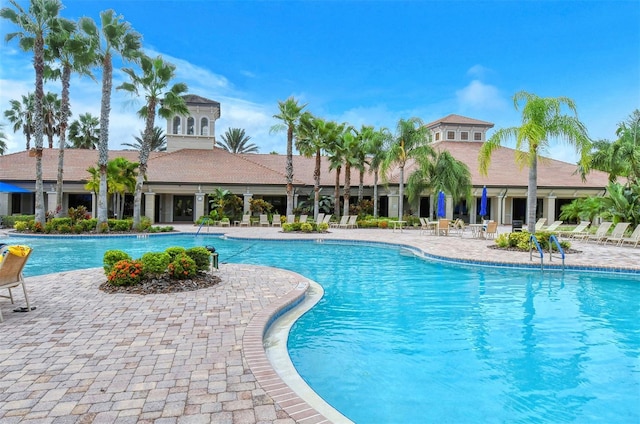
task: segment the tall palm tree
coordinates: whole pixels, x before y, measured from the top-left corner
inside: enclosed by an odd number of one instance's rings
[[[520,110],[520,103],[524,102],[522,109],[522,126],[498,129],[482,146],[479,153],[479,162],[481,174],[487,175],[492,153],[508,140],[515,139],[516,143],[516,160],[518,164],[529,168],[528,185],[528,199],[527,203],[528,217],[527,227],[530,233],[535,233],[537,193],[537,164],[539,155],[549,146],[549,138],[558,138],[575,147],[576,151],[580,156],[580,165],[584,168],[588,167],[591,144],[584,124],[578,119],[576,107],[574,101],[566,97],[550,98],[542,98],[524,91],[520,91],[515,94],[513,98],[515,110]],[[572,114],[571,116],[562,113],[563,106],[567,107]]]
[[[4,154],[7,149],[7,144],[6,142],[7,138],[6,134],[4,130],[4,124],[0,124],[0,155],[4,155]]]
[[[365,148],[370,172],[374,173],[373,199],[374,217],[378,218],[378,181],[380,168],[386,157],[387,152],[386,148],[392,137],[392,136],[388,129],[383,127],[372,134],[372,136],[368,140]]]
[[[400,172],[399,190],[398,213],[400,220],[403,216],[404,190],[404,172],[405,166],[411,158],[427,154],[431,150],[429,133],[421,119],[414,117],[406,120],[400,119],[397,124],[395,136],[389,147],[386,157],[382,164],[383,180],[388,180],[388,172],[393,164],[397,164]]]
[[[354,128],[349,126],[340,134],[340,142],[344,167],[344,175],[345,175],[343,191],[343,215],[349,214],[350,208],[351,168],[353,167],[358,167],[361,162],[361,154],[362,150],[360,141]]]
[[[4,111],[4,115],[12,125],[13,132],[23,131],[26,141],[26,150],[30,150],[31,138],[34,130],[33,119],[35,98],[33,92],[26,95],[22,95],[22,101],[16,100],[10,100],[11,108]]]
[[[93,116],[89,113],[79,115],[79,119],[73,121],[69,127],[69,139],[72,144],[70,147],[80,149],[93,149],[95,150],[99,142],[99,136],[100,130],[99,125],[100,123],[98,118]]]
[[[145,127],[143,141],[139,156],[139,172],[137,178],[134,196],[134,207],[133,228],[139,231],[141,223],[141,209],[142,189],[147,170],[149,154],[152,148],[152,141],[156,114],[163,118],[168,119],[176,114],[187,115],[188,109],[182,95],[187,92],[187,85],[183,83],[176,83],[165,92],[175,75],[175,66],[164,61],[161,55],[153,59],[143,54],[140,58],[141,75],[139,75],[131,68],[122,69],[129,77],[131,81],[122,84],[117,88],[128,92],[133,95],[143,95],[146,101],[143,107],[139,110],[138,115],[145,120]]]
[[[227,151],[234,153],[258,153],[259,149],[257,145],[253,144],[247,144],[252,137],[246,135],[244,129],[236,128],[229,128],[221,137],[222,141],[216,141],[216,145]]]
[[[121,216],[120,208],[118,206],[119,200],[115,196],[122,198],[126,192],[134,192],[137,173],[137,169],[139,165],[137,162],[129,162],[126,158],[118,157],[109,161],[107,165],[107,191],[108,195],[114,196],[114,212]],[[87,169],[89,176],[84,188],[98,194],[100,190],[101,178],[100,167],[91,167]]]
[[[59,135],[59,129],[61,102],[56,93],[47,92],[43,99],[43,110],[42,112],[44,124],[44,134],[47,135],[49,148],[52,149],[53,145],[54,136]]]
[[[109,143],[109,122],[111,102],[113,71],[113,55],[117,54],[125,61],[137,60],[140,56],[141,36],[133,30],[130,24],[112,10],[107,10],[100,13],[101,23],[100,30],[91,18],[84,17],[79,20],[78,27],[88,39],[101,64],[102,74],[102,89],[100,123],[100,138],[98,146],[99,154],[98,164],[100,171],[100,190],[98,194],[97,219],[97,230],[102,231],[105,227],[108,218],[107,193],[107,171]]]
[[[58,136],[59,135],[58,167],[56,191],[56,210],[60,215],[62,212],[64,164],[64,156],[66,144],[66,135],[69,119],[71,115],[70,108],[70,81],[72,72],[93,77],[90,71],[90,66],[95,64],[96,56],[90,48],[89,40],[78,31],[75,22],[60,17],[58,30],[50,33],[47,41],[48,47],[45,58],[50,62],[56,63],[58,66],[46,68],[49,79],[61,79],[61,99]]]
[[[24,9],[14,0],[8,0],[14,9],[8,7],[0,9],[0,16],[10,21],[18,27],[20,31],[7,34],[5,40],[10,41],[15,38],[19,40],[20,47],[25,51],[33,51],[34,58],[33,63],[35,74],[34,129],[34,138],[36,150],[36,188],[35,211],[35,221],[41,225],[45,225],[45,211],[42,172],[42,154],[44,125],[42,111],[44,93],[43,84],[45,65],[44,57],[45,39],[51,30],[55,30],[58,25],[58,17],[63,4],[57,0],[31,0],[28,11]]]
[[[150,151],[166,151],[167,147],[166,135],[164,134],[164,130],[160,127],[154,126],[152,135],[151,140]],[[144,142],[144,130],[140,130],[140,136],[134,136],[135,143],[123,143],[120,145],[133,148],[135,150],[141,150]]]
[[[295,129],[299,122],[302,111],[306,106],[306,104],[301,106],[297,103],[299,102],[290,96],[287,100],[278,102],[279,109],[280,113],[273,116],[275,118],[282,121],[280,124],[276,124],[271,128],[271,132],[278,132],[287,131],[287,142],[286,173],[287,185],[286,189],[287,195],[286,215],[292,214],[293,210],[293,141]]]
[[[329,170],[335,170],[336,174],[334,186],[334,215],[339,216],[341,211],[340,200],[340,176],[345,156],[343,144],[343,138],[342,134],[346,131],[348,127],[346,123],[336,125],[335,130],[335,135],[332,137],[327,139],[325,145],[325,150],[327,153],[329,161]]]
[[[436,152],[429,152],[425,155],[416,157],[416,162],[418,167],[409,177],[407,181],[407,194],[410,202],[414,202],[425,191],[429,191],[432,193],[438,193],[442,191],[451,195],[454,200],[458,200],[465,199],[471,201],[471,195],[472,181],[470,172],[466,164],[456,159],[447,151],[438,151]]]

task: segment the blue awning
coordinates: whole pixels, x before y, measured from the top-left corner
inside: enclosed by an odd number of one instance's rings
[[[11,184],[0,181],[0,194],[1,192],[8,193],[31,193],[31,191]]]

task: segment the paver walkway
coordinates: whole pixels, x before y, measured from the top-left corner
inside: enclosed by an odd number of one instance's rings
[[[106,278],[100,268],[26,278],[30,297],[37,309],[29,313],[13,313],[6,299],[0,302],[6,320],[0,326],[0,423],[7,423],[310,423],[323,422],[324,418],[298,398],[282,383],[266,361],[261,340],[263,328],[279,307],[301,295],[308,282],[303,276],[277,269],[233,264],[222,264],[219,272],[223,282],[218,286],[194,292],[145,296],[105,294],[96,288]],[[409,244],[435,255],[502,262],[530,263],[528,254],[487,249],[492,242],[456,236],[440,237],[421,235],[417,229],[394,233],[390,230],[336,230],[324,235],[284,235],[278,228],[244,228],[209,229],[239,237],[355,239]],[[567,256],[567,265],[630,268],[640,270],[640,249],[576,243],[575,247],[583,252]],[[183,231],[195,231],[194,226],[179,226]],[[18,289],[16,299],[20,305],[22,298]]]

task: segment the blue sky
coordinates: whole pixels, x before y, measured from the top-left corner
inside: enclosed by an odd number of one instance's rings
[[[494,129],[519,125],[520,116],[510,99],[520,89],[545,97],[567,96],[576,102],[580,119],[585,123],[592,139],[615,139],[616,126],[640,105],[640,1],[279,1],[133,0],[119,1],[65,0],[62,16],[73,19],[86,15],[98,21],[100,11],[112,8],[142,34],[146,54],[160,55],[177,66],[177,81],[188,83],[190,92],[221,102],[222,116],[215,124],[218,138],[228,127],[243,127],[262,153],[286,151],[285,134],[269,134],[279,102],[292,95],[317,116],[355,125],[385,126],[394,131],[398,119],[416,116],[429,122],[453,113],[495,123]],[[32,56],[18,50],[16,41],[9,43],[0,41],[0,110],[9,109],[9,101],[33,90]],[[144,125],[134,114],[140,104],[123,93],[113,91],[109,146],[118,149],[123,142],[130,142]],[[72,80],[71,90],[73,116],[88,112],[100,116],[100,85],[88,78]],[[552,141],[548,156],[572,162],[576,159],[571,147]],[[10,152],[24,150],[24,137],[6,127]],[[1,36],[15,29],[5,21],[0,23]],[[114,88],[126,79],[122,72],[114,72]],[[59,92],[58,84],[52,83],[45,88]]]

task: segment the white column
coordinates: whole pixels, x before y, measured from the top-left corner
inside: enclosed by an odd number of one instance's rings
[[[244,199],[243,206],[243,215],[246,214],[250,213],[250,199],[251,201],[253,195],[248,190],[247,192],[243,194],[243,201]]]
[[[155,222],[155,196],[156,194],[152,192],[145,192],[147,193],[142,193],[144,194],[145,210],[145,216],[150,219],[151,223],[154,224]]]

